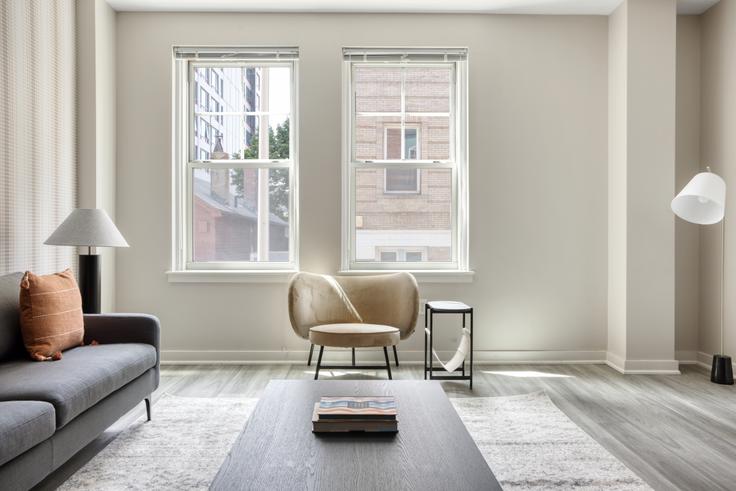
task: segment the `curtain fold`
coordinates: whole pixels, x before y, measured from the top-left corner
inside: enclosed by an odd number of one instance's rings
[[[75,248],[47,246],[42,243],[77,204],[76,101],[75,4],[73,0],[3,0],[0,4],[0,273],[29,270],[42,274],[61,270],[67,267],[76,268]]]

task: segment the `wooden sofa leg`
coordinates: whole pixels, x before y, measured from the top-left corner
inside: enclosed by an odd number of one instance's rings
[[[399,365],[397,350],[397,349],[396,345],[393,345],[393,351],[395,360],[395,364],[397,368]]]
[[[314,347],[314,344],[310,344],[310,347],[308,361],[308,366],[311,366],[312,359]]]
[[[151,421],[151,400],[150,396],[144,399],[146,407],[147,421]]]
[[[392,380],[392,376],[389,358],[387,347],[384,346],[383,348],[388,376],[388,380]]]
[[[314,380],[318,380],[319,371],[321,367],[321,363],[324,347],[325,346],[320,346],[320,351],[319,349],[317,364],[315,372]]]

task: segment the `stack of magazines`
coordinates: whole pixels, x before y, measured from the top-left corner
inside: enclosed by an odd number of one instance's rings
[[[398,432],[397,407],[394,396],[374,396],[358,397],[346,396],[344,397],[322,397],[319,402],[315,403],[312,421],[313,425],[313,432],[349,432],[353,431],[368,432]]]

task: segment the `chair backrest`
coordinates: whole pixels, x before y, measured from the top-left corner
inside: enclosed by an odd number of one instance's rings
[[[20,323],[19,303],[20,285],[23,273],[13,273],[0,276],[0,361],[22,357],[25,352],[21,336]]]
[[[414,333],[419,307],[419,294],[416,280],[410,273],[402,272],[392,274],[359,276],[339,276],[335,277],[310,273],[297,273],[292,279],[289,289],[289,313],[292,326],[295,332],[303,338],[308,339],[310,328],[316,325],[339,323],[364,323],[388,325],[399,329],[401,340]]]

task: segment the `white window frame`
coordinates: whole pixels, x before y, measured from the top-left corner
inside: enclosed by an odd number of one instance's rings
[[[468,99],[467,48],[344,48],[342,104],[342,203],[341,270],[345,273],[369,271],[406,270],[421,272],[448,272],[469,273],[469,238],[468,134]],[[355,158],[353,146],[355,135],[353,67],[361,65],[392,66],[446,66],[451,63],[454,69],[450,116],[451,156],[446,160],[359,160]],[[435,262],[411,263],[408,270],[406,262],[356,261],[355,256],[356,247],[355,200],[355,174],[358,169],[384,169],[388,165],[394,168],[415,169],[452,169],[452,260],[447,262]],[[420,113],[426,117],[437,113]],[[402,85],[402,101],[404,98],[404,90]]]
[[[209,273],[227,273],[216,281],[246,280],[239,274],[253,272],[255,277],[277,280],[284,279],[277,272],[289,273],[298,270],[299,247],[298,232],[298,163],[299,159],[298,136],[298,48],[175,47],[173,61],[173,149],[172,264],[169,281],[211,281],[215,277]],[[290,68],[291,77],[290,126],[290,159],[261,159],[201,160],[194,153],[193,121],[194,115],[194,68],[200,66],[229,66],[262,67],[285,66]],[[289,168],[289,260],[280,262],[272,261],[213,261],[201,262],[193,261],[192,233],[194,228],[193,220],[192,177],[196,168],[218,169],[258,169]],[[267,113],[254,111],[236,114],[262,116]]]

